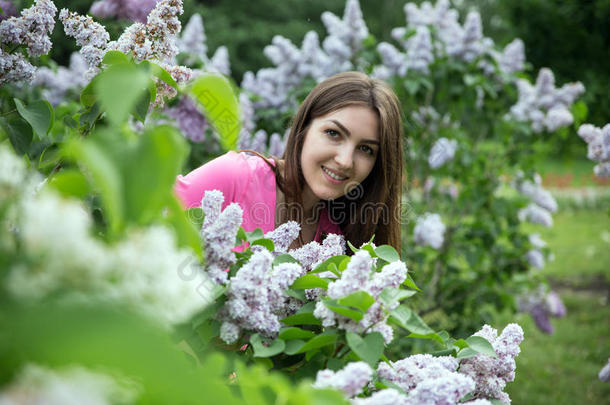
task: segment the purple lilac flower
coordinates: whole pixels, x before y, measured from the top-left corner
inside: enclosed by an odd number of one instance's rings
[[[541,177],[537,173],[534,178],[534,182],[527,180],[519,181],[516,188],[519,192],[532,199],[533,202],[539,206],[553,213],[557,211],[558,206],[556,201],[550,192],[542,187]]]
[[[433,404],[457,404],[461,398],[474,389],[475,385],[473,379],[462,374],[454,373],[445,373],[437,378],[431,378],[421,381],[414,389],[410,391],[407,399],[406,404],[410,405]]]
[[[377,52],[380,54],[383,64],[387,68],[388,76],[382,78],[385,79],[392,75],[402,77],[407,73],[408,65],[407,56],[391,44],[384,42],[380,42],[377,46]]]
[[[90,14],[97,17],[104,18],[128,19],[134,22],[138,22],[145,23],[148,15],[159,0],[98,0],[93,3],[90,9]]]
[[[435,357],[429,354],[416,354],[394,362],[390,361],[389,363],[381,362],[378,366],[377,372],[379,377],[395,384],[402,389],[407,392],[412,390],[420,383],[425,380],[435,378],[455,372],[458,367],[458,362],[455,358],[448,356],[443,356]]]
[[[183,135],[194,142],[203,142],[205,138],[204,134],[209,125],[207,121],[195,102],[190,97],[183,95],[177,105],[167,110],[167,114],[171,117],[174,118]]]
[[[519,354],[520,350],[519,346],[523,339],[523,331],[519,325],[515,324],[510,324],[505,327],[500,336],[497,336],[497,331],[485,324],[482,330],[474,334],[474,336],[479,336],[484,338],[490,342],[499,357],[495,358],[483,354],[479,354],[473,357],[466,359],[461,359],[460,364],[459,373],[469,376],[475,381],[476,386],[473,393],[475,398],[492,399],[496,399],[506,403],[510,403],[510,399],[503,390],[507,383],[514,380],[516,366],[514,358]]]
[[[438,250],[442,245],[444,240],[444,233],[446,228],[439,214],[433,213],[425,213],[424,215],[418,218],[414,230],[414,239],[416,243],[425,246],[430,246]]]
[[[295,221],[289,221],[277,227],[276,229],[265,234],[265,238],[271,239],[274,244],[276,253],[286,253],[290,245],[297,239],[300,232],[300,225]]]
[[[312,270],[315,266],[331,257],[345,253],[345,241],[342,235],[328,234],[322,244],[313,241],[299,248],[288,251],[288,253],[292,256],[308,271]]]
[[[273,257],[269,251],[263,249],[255,251],[248,262],[238,270],[235,276],[231,278],[227,292],[227,301],[223,310],[228,322],[235,324],[240,328],[259,332],[267,337],[275,337],[281,326],[279,319],[298,309],[284,292],[299,276],[303,275],[305,271],[300,265],[293,263],[284,263],[272,268]]]
[[[224,342],[228,344],[232,344],[236,342],[239,337],[241,331],[239,327],[235,324],[231,322],[223,322],[220,329],[220,337]]]
[[[434,144],[430,152],[428,159],[429,164],[432,169],[436,169],[442,166],[446,163],[454,158],[458,145],[456,140],[452,140],[442,137],[437,140]]]
[[[397,390],[392,388],[388,388],[374,393],[369,397],[363,398],[355,398],[350,402],[354,405],[403,405],[407,403],[407,397],[401,393]]]
[[[225,283],[227,279],[227,274],[225,271],[231,264],[235,263],[235,257],[232,251],[234,244],[236,235],[242,220],[243,211],[237,203],[232,203],[225,208],[222,212],[219,212],[224,198],[221,192],[217,190],[206,191],[202,200],[202,209],[205,215],[204,222],[201,231],[205,247],[206,264],[207,270],[211,277],[218,283]]]
[[[566,316],[567,311],[559,295],[554,291],[550,291],[546,298],[546,306],[548,311],[550,315],[558,318]]]
[[[24,81],[31,81],[35,74],[36,69],[30,62],[25,59],[24,55],[20,53],[12,54],[4,52],[0,47],[0,84]]]
[[[578,134],[588,145],[588,149],[587,156],[589,159],[600,163],[594,167],[594,174],[599,177],[610,177],[610,124],[606,124],[602,129],[589,124],[584,124],[579,127]]]
[[[606,382],[610,382],[610,359],[609,357],[608,362],[600,371],[598,375],[598,377],[601,381]]]
[[[546,227],[552,227],[553,221],[551,214],[549,211],[537,205],[532,203],[527,206],[526,208],[522,209],[518,212],[518,216],[521,221],[529,220],[530,222],[542,225]]]
[[[283,156],[285,148],[285,139],[278,133],[272,133],[270,137],[269,142],[268,155],[279,157]]]
[[[517,38],[508,44],[507,44],[499,58],[498,62],[500,69],[504,72],[509,74],[519,72],[524,69],[525,59],[525,55],[524,44],[522,40]]]
[[[529,312],[538,327],[545,333],[553,333],[553,329],[549,319],[551,317],[564,317],[567,311],[558,294],[553,291],[549,291],[548,287],[541,285],[533,290],[525,292],[517,297],[517,307],[520,312]]]
[[[539,72],[535,85],[533,87],[526,79],[518,79],[516,83],[519,93],[519,97],[517,103],[511,107],[509,116],[519,121],[530,123],[534,132],[540,132],[544,130],[552,132],[559,128],[572,124],[573,118],[569,110],[572,104],[584,91],[584,87],[580,82],[567,84],[559,88],[555,88],[555,80],[552,70],[543,67]]]
[[[350,362],[343,369],[336,372],[328,369],[321,370],[317,372],[316,380],[313,385],[316,388],[334,388],[342,391],[349,399],[361,393],[364,386],[369,383],[373,375],[373,371],[369,365],[364,362]]]
[[[57,9],[51,0],[36,0],[35,4],[31,7],[22,11],[20,17],[11,17],[0,22],[0,37],[3,43],[11,43],[26,46],[29,57],[37,57],[48,53],[52,46],[49,36],[52,32],[55,25],[55,16]]]
[[[2,11],[0,14],[0,22],[6,19],[17,15],[17,10],[15,6],[12,2],[4,0],[0,0],[0,8]]]
[[[71,55],[69,67],[59,66],[56,71],[46,67],[42,67],[38,69],[35,76],[32,81],[32,85],[39,86],[43,89],[43,97],[49,101],[54,106],[56,106],[66,99],[68,93],[72,91],[77,92],[87,85],[88,81],[87,76],[88,65],[83,56],[79,52],[75,52]]]
[[[335,299],[341,298],[360,290],[369,282],[369,278],[373,261],[369,253],[365,250],[360,250],[353,255],[345,270],[343,272],[340,279],[329,284],[327,292],[329,297]]]
[[[426,27],[418,27],[415,35],[407,41],[406,47],[407,57],[407,65],[408,69],[417,71],[425,74],[429,74],[429,66],[434,59],[432,43],[429,29]]]

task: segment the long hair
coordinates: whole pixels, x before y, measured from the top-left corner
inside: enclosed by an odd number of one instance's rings
[[[374,234],[376,245],[389,244],[400,253],[400,202],[403,166],[402,149],[402,122],[400,104],[392,89],[383,81],[371,78],[361,72],[345,72],[333,76],[319,83],[308,95],[294,116],[284,152],[285,168],[283,177],[276,161],[275,170],[277,185],[285,195],[286,203],[290,206],[302,206],[302,195],[305,183],[300,160],[303,144],[312,120],[347,106],[368,106],[378,115],[380,145],[374,166],[370,174],[356,189],[344,196],[333,201],[326,202],[332,220],[336,221],[342,230],[346,239],[357,247],[370,240]],[[289,220],[301,221],[298,211],[290,210],[287,214]]]

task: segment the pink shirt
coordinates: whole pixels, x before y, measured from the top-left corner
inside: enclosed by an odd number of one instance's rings
[[[243,210],[243,217],[242,226],[246,232],[250,232],[260,227],[264,234],[274,229],[275,221],[276,193],[276,184],[274,172],[264,160],[259,157],[242,152],[229,151],[225,154],[214,159],[184,176],[178,176],[173,190],[186,208],[199,207],[205,191],[217,189],[222,192],[225,198],[223,205],[223,209],[232,202],[238,203]],[[321,241],[323,233],[329,233],[342,234],[339,226],[331,221],[325,209],[321,214],[314,240]]]

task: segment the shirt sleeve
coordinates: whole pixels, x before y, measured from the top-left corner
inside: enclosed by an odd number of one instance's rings
[[[218,190],[222,192],[224,196],[223,208],[231,202],[238,201],[241,197],[245,185],[248,181],[248,175],[247,164],[243,158],[233,150],[212,160],[184,176],[178,175],[173,190],[185,208],[199,207],[205,191],[212,190]]]

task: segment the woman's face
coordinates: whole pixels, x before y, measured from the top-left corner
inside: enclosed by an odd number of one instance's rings
[[[366,179],[373,168],[379,151],[380,138],[378,128],[378,118],[375,110],[365,106],[355,105],[342,108],[312,120],[305,136],[300,158],[302,170],[306,184],[304,190],[303,201],[306,205],[314,203],[318,200],[329,200],[341,197]]]

